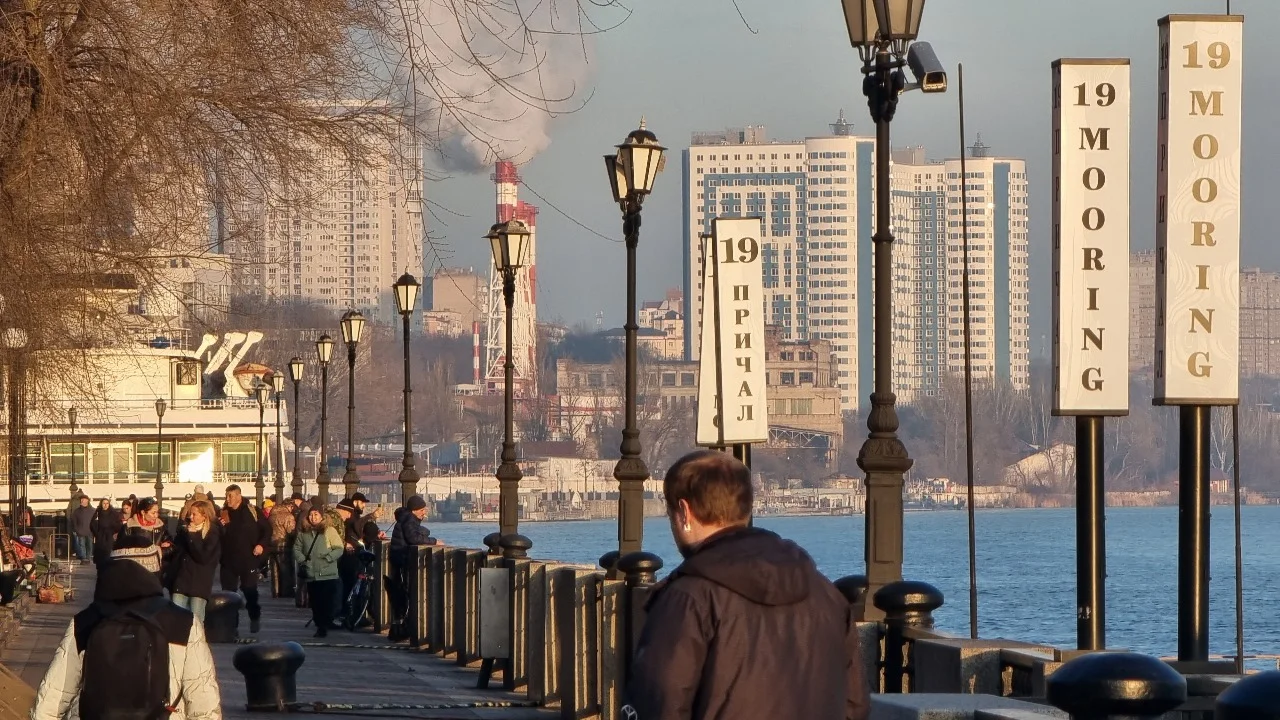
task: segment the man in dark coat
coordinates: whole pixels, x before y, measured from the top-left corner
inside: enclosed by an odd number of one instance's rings
[[[220,582],[223,590],[242,593],[250,623],[250,632],[259,632],[261,612],[257,586],[259,578],[258,571],[263,553],[270,541],[271,529],[267,517],[245,500],[238,485],[229,485],[226,491],[226,504],[222,510],[220,520],[222,525],[220,569]]]
[[[867,720],[869,709],[869,688],[865,680],[852,606],[822,574],[802,548],[766,530],[748,527],[753,501],[749,469],[725,452],[701,451],[686,455],[670,468],[664,480],[665,499],[675,541],[685,560],[651,595],[627,690],[628,703],[623,715],[636,720],[743,720],[785,718],[824,720]]]
[[[70,512],[69,523],[74,538],[75,554],[82,564],[87,564],[92,556],[93,535],[92,522],[97,511],[91,505],[90,498],[86,495],[81,494],[78,498],[76,505]]]
[[[124,526],[124,519],[121,511],[112,507],[109,498],[102,498],[92,521],[92,531],[95,539],[93,553],[94,563],[100,567],[110,560],[110,555],[117,537]]]
[[[421,523],[427,512],[427,504],[421,496],[415,495],[408,499],[405,507],[397,509],[395,513],[396,523],[393,530],[389,551],[390,575],[387,579],[387,594],[391,606],[392,616],[388,639],[394,642],[406,638],[402,620],[407,610],[408,555],[416,546],[433,545],[438,542]]]

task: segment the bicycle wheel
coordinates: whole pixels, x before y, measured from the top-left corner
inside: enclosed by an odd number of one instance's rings
[[[363,578],[358,580],[351,593],[349,599],[347,616],[343,619],[343,626],[349,631],[353,631],[362,625],[370,600],[370,584],[368,580]]]

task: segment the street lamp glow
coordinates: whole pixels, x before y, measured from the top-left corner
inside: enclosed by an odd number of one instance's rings
[[[333,339],[325,333],[315,342],[318,361],[321,365],[327,365],[330,361],[332,355],[334,343]]]
[[[396,299],[398,312],[402,315],[412,313],[415,306],[417,296],[421,286],[418,280],[412,275],[406,272],[393,285]]]
[[[273,372],[270,376],[270,380],[271,386],[275,393],[279,393],[283,391],[285,380],[283,373],[277,372]]]
[[[851,45],[856,48],[866,48],[875,44],[879,29],[878,11],[876,7],[880,0],[842,0],[843,9]]]
[[[344,342],[349,345],[356,345],[360,342],[366,320],[361,313],[353,309],[346,312],[341,319],[340,324]]]
[[[494,224],[486,238],[490,241],[495,267],[501,272],[513,271],[523,266],[531,235],[528,225],[523,221],[516,218],[503,223]]]
[[[665,167],[664,154],[666,148],[660,145],[654,133],[646,129],[643,118],[639,128],[631,132],[623,143],[617,146],[616,160],[612,163],[606,158],[606,164],[609,171],[610,181],[616,200],[631,198],[638,201],[651,192],[657,176]]]
[[[290,379],[295,383],[301,382],[303,378],[304,362],[301,358],[296,356],[291,359],[289,363]]]
[[[875,0],[879,27],[882,39],[898,42],[911,42],[918,36],[925,0]]]

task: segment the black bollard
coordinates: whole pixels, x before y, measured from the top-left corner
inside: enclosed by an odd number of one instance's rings
[[[644,606],[647,599],[647,586],[656,582],[656,573],[664,566],[661,557],[645,551],[636,551],[620,557],[616,561],[614,572],[620,574],[625,581],[626,590],[625,594],[623,634],[623,663],[622,676],[625,677],[643,628]]]
[[[623,574],[628,588],[633,588],[643,584],[651,584],[656,582],[656,573],[664,566],[660,557],[647,551],[637,551],[618,558],[616,565],[617,570]]]
[[[865,617],[865,609],[866,597],[869,585],[867,577],[863,575],[851,575],[836,580],[833,584],[855,609],[857,621],[862,621]]]
[[[1280,671],[1265,671],[1239,679],[1218,697],[1215,705],[1214,720],[1280,720]]]
[[[936,587],[924,582],[903,580],[883,586],[873,596],[873,605],[884,613],[886,630],[884,644],[884,681],[885,693],[901,693],[909,690],[906,680],[911,671],[906,657],[907,643],[904,632],[906,628],[932,629],[935,624],[931,613],[944,603],[944,596]]]
[[[1169,665],[1155,657],[1136,653],[1105,652],[1083,655],[1066,663],[1047,678],[1047,699],[1050,704],[1068,713],[1075,720],[1128,720],[1142,718],[1157,718],[1187,701],[1187,684],[1185,678]]]
[[[246,603],[240,593],[223,591],[217,591],[212,594],[207,603],[204,623],[206,638],[209,643],[236,643],[238,636],[238,627],[239,613]]]
[[[610,550],[602,555],[599,559],[599,564],[606,572],[612,572],[617,564],[620,557],[620,552],[617,550]]]
[[[503,557],[511,560],[526,559],[528,556],[528,551],[532,548],[533,544],[531,540],[525,536],[518,534],[508,534],[500,538],[500,545]]]
[[[296,641],[276,644],[256,644],[243,647],[236,651],[233,657],[233,666],[244,676],[247,700],[246,709],[250,711],[267,711],[284,712],[297,702],[296,673],[305,660],[305,651]]]
[[[493,556],[498,556],[502,555],[501,542],[501,533],[494,532],[485,536],[483,543],[488,549],[488,555]]]

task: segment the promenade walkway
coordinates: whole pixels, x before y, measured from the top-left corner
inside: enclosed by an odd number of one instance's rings
[[[555,710],[521,707],[524,696],[502,691],[499,676],[487,691],[475,689],[479,670],[428,653],[390,644],[384,636],[363,632],[332,631],[325,640],[312,639],[313,629],[305,626],[310,611],[296,608],[292,599],[275,599],[265,598],[261,633],[249,637],[246,618],[241,614],[241,634],[262,643],[292,641],[300,642],[306,650],[306,660],[297,676],[299,702],[357,706],[392,704],[418,706],[410,708],[332,709],[344,716],[387,717],[413,717],[428,720],[500,718],[514,720],[557,717]],[[10,673],[34,688],[38,686],[73,615],[91,601],[95,574],[91,566],[77,567],[73,578],[75,601],[61,605],[34,605],[19,632],[0,653],[0,662]],[[262,713],[248,713],[244,708],[246,698],[243,678],[233,667],[233,655],[242,645],[212,645],[226,718],[261,718]],[[485,704],[507,705],[503,707],[480,707]]]

